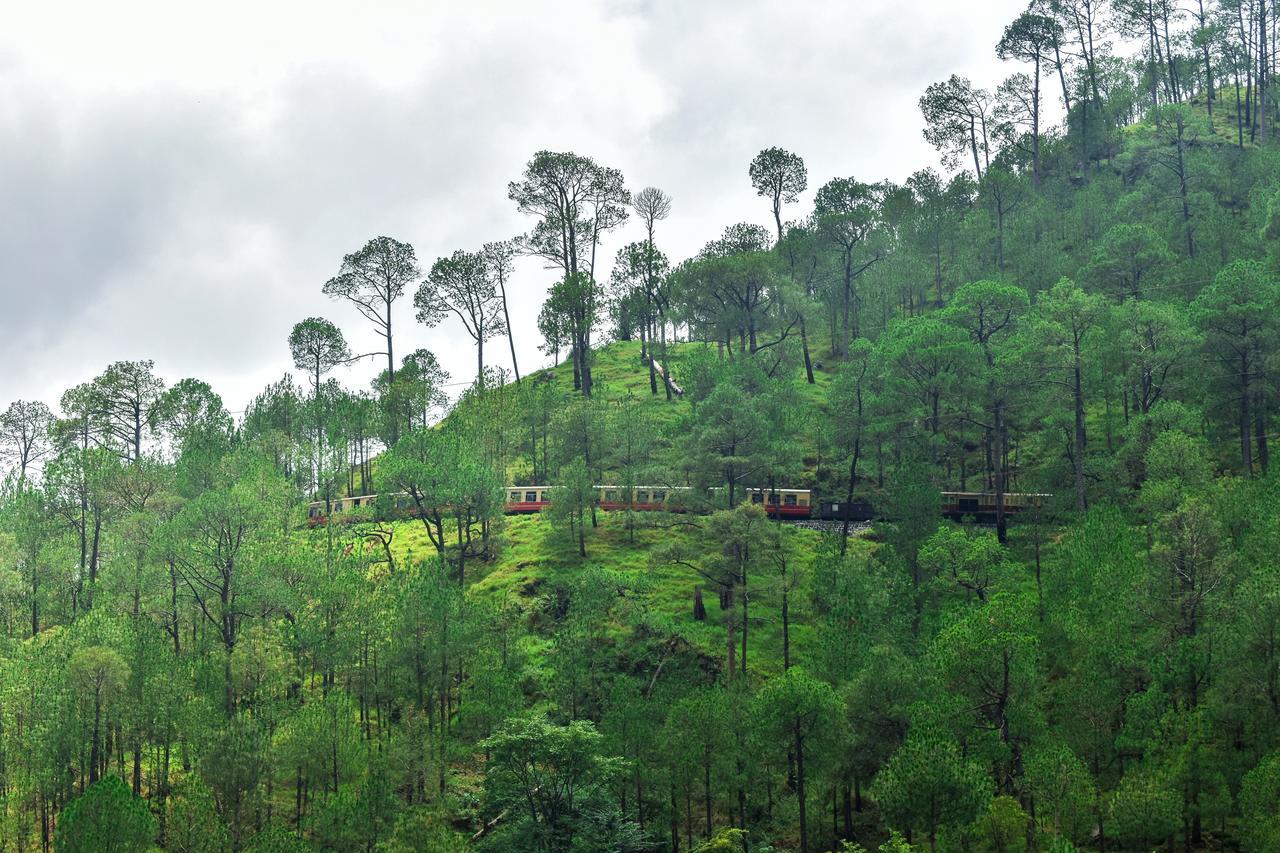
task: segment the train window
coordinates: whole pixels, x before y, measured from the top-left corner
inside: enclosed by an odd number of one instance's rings
[[[396,509],[406,509],[408,506],[408,500],[404,498],[398,498],[395,503]]]
[[[509,493],[509,498],[510,502],[520,502],[520,491],[513,491]]]
[[[774,505],[778,504],[778,496],[776,493],[768,494],[768,503]]]
[[[788,494],[784,496],[783,503],[788,506],[793,506],[797,505],[797,496],[793,494]]]
[[[527,491],[525,494],[525,502],[530,502],[530,503],[538,501],[538,493],[535,491]]]
[[[358,507],[361,505],[361,501],[358,497],[352,501],[352,507]]]
[[[652,499],[654,503],[659,503],[664,501],[666,496],[666,491],[654,491],[652,494]]]
[[[616,502],[618,499],[618,492],[614,490],[607,490],[605,493],[605,500],[608,502]]]
[[[315,507],[311,507],[309,510],[309,516],[313,518],[317,517],[320,513],[319,508]]]
[[[751,493],[751,503],[756,504],[763,503],[763,496],[759,493]]]

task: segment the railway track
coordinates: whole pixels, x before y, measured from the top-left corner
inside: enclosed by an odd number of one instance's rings
[[[783,519],[783,523],[800,528],[820,531],[837,533],[842,530],[844,522],[840,520],[796,519]],[[871,529],[872,525],[870,522],[850,522],[849,531],[851,535],[857,535]]]

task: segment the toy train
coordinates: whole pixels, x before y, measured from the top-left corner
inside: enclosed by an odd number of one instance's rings
[[[882,517],[871,502],[860,498],[851,502],[827,500],[814,504],[811,490],[783,488],[746,488],[741,490],[741,501],[763,506],[768,516],[776,518],[866,522]],[[597,506],[606,512],[617,510],[683,512],[708,502],[695,500],[697,490],[687,486],[638,486],[629,488],[603,485],[597,487]],[[942,491],[940,495],[940,515],[957,520],[971,518],[982,522],[994,521],[997,513],[995,493]],[[308,504],[308,521],[313,526],[329,521],[352,521],[372,513],[378,505],[378,494],[333,499],[329,502],[315,501]],[[549,507],[553,499],[554,487],[534,485],[524,486],[509,485],[504,490],[504,513],[509,514],[535,513]],[[1006,515],[1022,514],[1040,508],[1049,495],[1036,493],[1004,493],[1004,506]],[[387,494],[379,511],[393,516],[410,517],[416,514],[414,502],[406,492]],[[720,486],[710,490],[709,503],[720,506],[728,503],[727,490]]]

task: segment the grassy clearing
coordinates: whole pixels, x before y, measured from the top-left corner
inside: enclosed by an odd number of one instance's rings
[[[556,529],[540,514],[504,517],[498,551],[490,562],[474,561],[468,564],[468,595],[514,606],[526,621],[544,606],[545,600],[589,566],[616,572],[629,585],[625,594],[628,619],[624,619],[621,606],[609,630],[621,643],[627,639],[638,610],[643,614],[642,622],[660,626],[678,635],[700,654],[718,662],[724,656],[725,634],[716,592],[694,569],[661,561],[659,547],[675,540],[689,545],[692,553],[706,556],[708,549],[696,547],[703,535],[700,517],[638,514],[634,541],[626,528],[625,512],[599,513],[599,526],[588,534],[587,557],[582,559],[565,531]],[[749,667],[764,676],[782,669],[781,593],[778,578],[763,566],[750,577]],[[434,551],[419,521],[396,522],[392,550],[397,562],[433,557]],[[792,652],[802,657],[812,638],[811,615],[805,595],[791,594]],[[789,570],[802,573],[809,571],[823,535],[812,530],[794,530]],[[708,618],[700,622],[693,617],[694,588],[701,585]],[[529,650],[537,657],[538,643],[535,639]],[[872,548],[871,543],[857,542],[855,548]]]

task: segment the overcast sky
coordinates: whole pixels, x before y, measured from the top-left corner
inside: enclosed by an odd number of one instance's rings
[[[811,186],[792,215],[807,212],[814,190],[832,176],[898,180],[937,159],[922,139],[916,100],[927,84],[957,72],[989,86],[1015,69],[995,61],[992,46],[1026,0],[776,0],[604,0],[600,2],[253,2],[183,3],[121,2],[9,4],[0,33],[0,409],[17,397],[56,402],[64,388],[96,376],[111,360],[151,358],[169,383],[190,375],[209,381],[235,411],[291,367],[286,338],[295,321],[317,314],[338,323],[357,352],[378,349],[372,329],[356,312],[320,293],[344,255],[378,234],[412,242],[424,268],[441,255],[521,233],[531,225],[506,198],[506,187],[537,149],[572,150],[622,170],[632,191],[654,184],[675,198],[657,239],[673,260],[683,259],[736,220],[770,224],[769,206],[750,189],[746,166],[759,149],[777,144],[805,157]],[[397,308],[396,352],[430,347],[458,381],[472,378],[474,359],[469,339],[455,322],[428,331],[414,323],[410,293]],[[540,366],[535,318],[552,275],[535,260],[520,260],[509,296],[522,370]],[[346,385],[363,388],[374,370],[367,362],[335,372]],[[634,222],[604,245],[605,258],[639,234]],[[504,345],[486,347],[494,363],[510,366]]]

